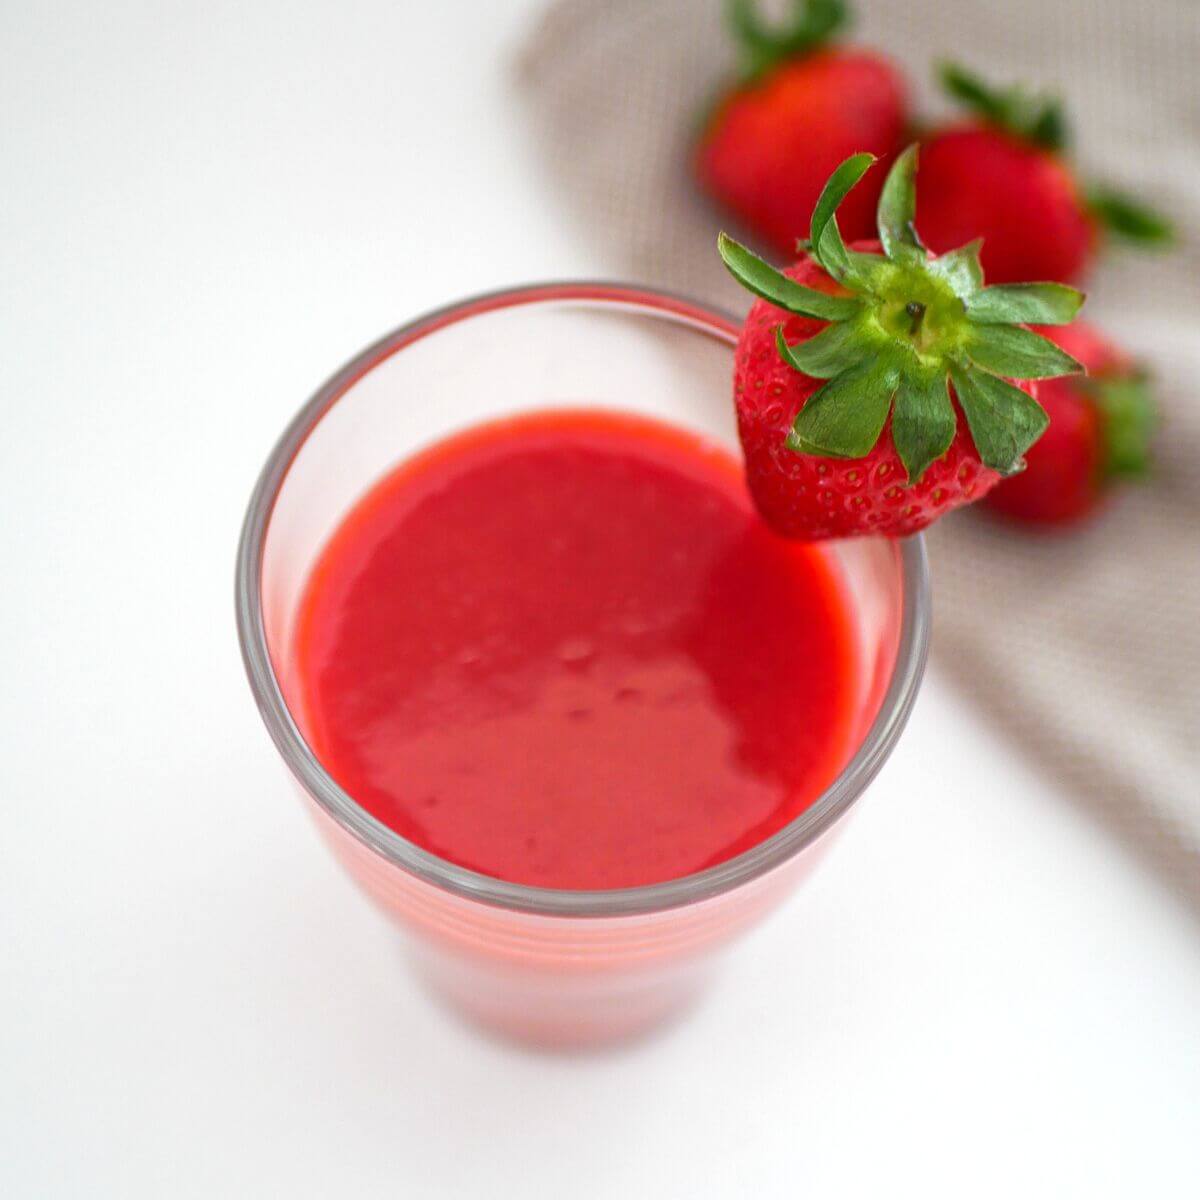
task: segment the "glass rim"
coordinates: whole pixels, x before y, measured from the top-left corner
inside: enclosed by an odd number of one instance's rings
[[[262,573],[266,535],[276,502],[294,459],[322,418],[358,380],[400,350],[448,326],[493,311],[547,302],[606,305],[680,323],[732,347],[741,324],[734,317],[682,296],[650,287],[610,282],[567,281],[531,284],[491,291],[436,309],[395,329],[357,354],[321,385],[290,422],[268,456],[252,492],[237,551],[235,602],[240,649],[253,696],[270,736],[289,769],[320,808],[343,829],[393,865],[451,894],[509,910],[562,917],[604,917],[653,913],[710,899],[754,880],[791,859],[821,836],[846,812],[882,768],[910,715],[928,656],[930,621],[929,572],[923,537],[919,534],[897,542],[903,593],[900,636],[891,677],[876,717],[851,759],[818,799],[779,831],[739,855],[699,872],[657,883],[621,889],[591,890],[554,889],[513,883],[454,864],[411,842],[366,812],[332,778],[308,746],[287,705],[269,654],[262,604]]]

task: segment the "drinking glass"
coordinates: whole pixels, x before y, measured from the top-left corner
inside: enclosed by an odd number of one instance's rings
[[[374,819],[333,779],[309,747],[292,650],[293,631],[307,576],[328,537],[360,496],[398,462],[477,422],[548,408],[614,409],[666,420],[737,449],[730,380],[737,322],[686,299],[640,287],[569,282],[525,287],[468,299],[404,325],[355,356],[304,405],[271,452],[252,495],[237,556],[236,607],[241,647],[253,694],[265,724],[328,844],[350,875],[406,933],[417,965],[445,1000],[477,1022],[510,1036],[544,1044],[573,1045],[626,1038],[665,1020],[691,1002],[730,940],[788,894],[828,847],[831,833],[882,766],[908,718],[924,668],[928,636],[928,576],[923,541],[862,538],[821,544],[842,578],[857,641],[855,750],[829,789],[786,827],[745,852],[704,871],[651,885],[615,890],[562,890],[527,886],[480,874],[440,858]]]

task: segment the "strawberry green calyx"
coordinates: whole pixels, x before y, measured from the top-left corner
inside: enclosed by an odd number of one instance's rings
[[[939,82],[948,95],[988,122],[1051,151],[1059,152],[1066,148],[1070,139],[1061,100],[1054,95],[1034,94],[1019,85],[998,89],[958,64],[943,61],[937,68]]]
[[[945,92],[987,122],[1055,154],[1065,152],[1071,139],[1061,99],[1051,94],[1034,94],[1019,86],[996,88],[957,64],[945,62],[938,66],[938,79]],[[1166,245],[1174,239],[1174,228],[1166,218],[1130,195],[1101,183],[1094,183],[1085,188],[1086,209],[1096,222],[1110,233],[1129,242]]]
[[[1047,339],[1023,327],[1023,323],[1058,325],[1070,323],[1083,301],[1082,293],[1059,283],[1032,283],[984,287],[977,242],[935,258],[921,244],[914,225],[917,147],[913,144],[896,160],[885,182],[877,211],[882,254],[852,250],[843,243],[835,215],[840,202],[875,160],[869,153],[850,157],[832,174],[816,204],[811,221],[810,255],[841,288],[833,295],[797,284],[722,233],[717,246],[727,268],[744,287],[786,311],[828,322],[814,337],[789,347],[780,324],[775,334],[779,355],[798,372],[828,381],[807,400],[795,420],[787,445],[797,453],[848,459],[864,457],[875,446],[891,414],[893,442],[912,485],[950,447],[958,424],[948,385],[952,384],[982,463],[1005,475],[1022,470],[1024,454],[1049,423],[1041,406],[1008,379],[1042,379],[1082,372],[1081,364]]]
[[[1100,414],[1104,452],[1102,470],[1105,478],[1140,478],[1148,473],[1150,465],[1150,443],[1157,426],[1157,416],[1146,371],[1139,370],[1126,374],[1102,375],[1081,381]]]
[[[745,82],[753,81],[781,62],[809,53],[823,44],[846,25],[848,16],[844,0],[792,0],[790,20],[777,25],[765,23],[759,14],[756,0],[727,0],[727,21],[740,46],[743,58],[742,77]]]
[[[1095,220],[1110,233],[1129,242],[1166,246],[1170,245],[1175,236],[1173,225],[1160,214],[1124,193],[1103,184],[1094,184],[1086,189],[1086,200],[1088,211]]]

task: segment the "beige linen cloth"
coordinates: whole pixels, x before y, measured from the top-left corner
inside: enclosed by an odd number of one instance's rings
[[[1153,365],[1164,415],[1156,477],[1126,494],[1086,530],[1053,536],[1026,536],[976,513],[955,514],[932,531],[935,661],[1072,795],[1122,836],[1183,897],[1200,909],[1200,100],[1200,4],[1195,0],[1059,0],[905,0],[860,0],[852,38],[886,50],[909,70],[921,110],[935,116],[946,110],[929,83],[933,60],[948,55],[999,81],[1025,79],[1063,92],[1073,121],[1076,157],[1085,173],[1151,196],[1178,222],[1182,244],[1171,253],[1145,256],[1114,249],[1090,281],[1087,312]],[[554,186],[617,277],[666,286],[741,313],[750,301],[725,275],[713,248],[722,219],[695,193],[687,170],[697,115],[734,59],[717,0],[558,0],[546,12],[521,55],[517,73],[532,140]]]

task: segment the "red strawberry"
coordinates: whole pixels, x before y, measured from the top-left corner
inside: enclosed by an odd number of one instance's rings
[[[1086,366],[1088,379],[1056,379],[1042,384],[1038,396],[1051,421],[1045,435],[1028,451],[1026,471],[1002,482],[986,499],[991,509],[1026,522],[1049,525],[1073,522],[1093,512],[1119,478],[1142,476],[1148,467],[1148,441],[1154,425],[1154,413],[1144,373],[1096,329],[1079,321],[1065,328],[1043,331],[1050,339]]]
[[[977,125],[953,128],[931,138],[922,148],[922,189],[918,201],[918,220],[933,249],[948,249],[982,235],[981,261],[987,277],[999,281],[1034,279],[1075,280],[1084,275],[1096,243],[1096,228],[1069,170],[1055,153],[997,127]]]
[[[741,80],[713,109],[696,151],[695,168],[705,189],[749,228],[784,253],[794,253],[796,239],[807,232],[808,217],[829,173],[851,153],[864,149],[888,159],[900,149],[906,121],[906,86],[896,67],[868,50],[818,48],[846,17],[842,0],[798,0],[793,27],[775,33],[764,28],[755,17],[752,0],[735,0],[730,6],[731,23],[748,60]],[[879,185],[873,178],[849,198],[840,216],[847,237],[873,237],[873,216]]]
[[[1018,89],[994,91],[958,67],[942,67],[942,82],[950,93],[973,109],[980,120],[935,132],[924,140],[922,151],[922,189],[917,208],[918,223],[931,248],[941,253],[978,236],[984,240],[980,258],[987,277],[994,282],[1045,279],[1073,282],[1085,276],[1104,231],[1142,242],[1166,241],[1171,233],[1165,221],[1126,197],[1104,187],[1083,188],[1064,154],[1067,138],[1062,109],[1057,100],[1030,96]]]
[[[808,540],[871,533],[901,536],[918,531],[946,512],[983,495],[1005,475],[1020,470],[1023,456],[1048,423],[1028,381],[1081,370],[1074,358],[1018,322],[1061,324],[1072,319],[1084,298],[1072,289],[1055,283],[984,287],[975,244],[935,258],[920,244],[914,227],[916,146],[900,155],[882,187],[878,216],[879,242],[845,246],[834,214],[842,199],[872,164],[870,154],[852,156],[831,176],[813,212],[811,250],[782,274],[722,233],[718,250],[737,280],[760,297],[745,322],[736,350],[734,391],[749,486],[761,515],[781,535]]]

